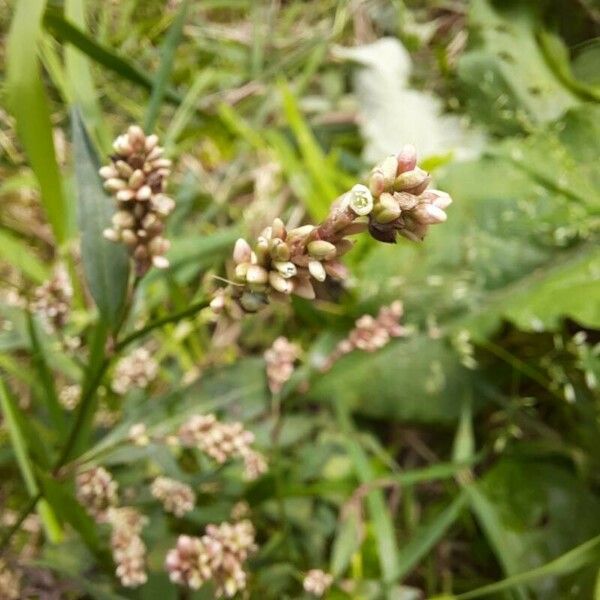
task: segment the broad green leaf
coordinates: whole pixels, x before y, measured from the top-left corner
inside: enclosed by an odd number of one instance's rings
[[[189,5],[189,0],[183,0],[180,6],[177,14],[167,34],[161,50],[161,61],[153,86],[151,95],[148,106],[144,123],[144,128],[148,134],[153,132],[157,121],[161,105],[166,92],[173,65],[176,51],[181,39]]]
[[[470,4],[469,23],[471,31],[469,50],[460,58],[458,69],[468,107],[473,117],[495,131],[508,133],[557,119],[567,110],[581,101],[561,80],[549,65],[536,38],[536,30],[540,27],[539,6],[531,2],[493,2],[489,0],[475,0]]]
[[[56,160],[49,109],[46,95],[43,85],[37,52],[42,17],[46,4],[45,0],[18,0],[15,5],[15,9],[7,43],[7,60],[6,87],[10,109],[16,118],[17,131],[40,186],[42,202],[57,242],[61,244],[66,240],[69,232],[69,210],[63,191],[61,177]]]
[[[356,351],[338,361],[330,371],[317,377],[308,393],[309,398],[323,402],[344,402],[350,409],[372,416],[424,422],[453,420],[460,414],[460,403],[455,400],[464,396],[473,382],[474,375],[462,366],[452,349],[442,340],[433,340],[422,335],[403,341],[394,341],[381,350],[373,353]]]
[[[82,238],[82,255],[86,278],[92,295],[98,307],[101,317],[114,329],[120,320],[127,294],[129,271],[129,260],[124,246],[106,240],[103,236],[103,230],[110,225],[110,218],[114,210],[112,199],[104,192],[98,172],[99,160],[87,133],[79,111],[73,108],[71,115],[75,169],[78,201],[78,220]]]

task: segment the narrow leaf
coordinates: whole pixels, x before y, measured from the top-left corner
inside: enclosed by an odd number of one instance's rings
[[[91,135],[104,151],[110,151],[110,137],[107,129],[104,124],[98,97],[88,60],[84,54],[74,47],[68,46],[64,50],[65,58],[65,66],[72,102],[80,106],[83,115],[90,128]],[[65,15],[84,32],[86,31],[85,8],[86,0],[66,0],[64,5],[65,9]]]
[[[16,460],[22,475],[27,491],[32,498],[37,497],[40,491],[34,473],[34,467],[29,458],[26,439],[19,425],[18,409],[5,384],[4,380],[0,377],[0,406],[12,445]],[[36,505],[41,520],[49,540],[53,543],[58,543],[62,538],[62,531],[54,512],[49,504],[45,499],[41,498]]]
[[[37,51],[42,16],[45,8],[45,0],[17,0],[15,11],[7,42],[7,89],[9,105],[16,119],[17,131],[31,165],[40,185],[42,202],[57,242],[61,245],[66,239],[68,234],[69,214],[62,187],[61,177],[56,160],[49,109],[46,94],[43,86]]]
[[[65,432],[65,424],[64,413],[60,405],[53,375],[46,361],[46,349],[42,346],[38,332],[36,323],[31,313],[27,312],[27,317],[28,329],[31,345],[32,357],[32,361],[41,383],[41,398],[47,410],[53,425],[61,434]]]
[[[442,538],[450,527],[458,518],[466,502],[466,496],[463,492],[453,502],[434,518],[429,522],[420,527],[409,542],[400,550],[399,557],[399,576],[404,577],[421,561]]]
[[[98,307],[102,319],[113,329],[117,326],[122,312],[127,293],[129,272],[129,262],[125,247],[107,240],[103,236],[103,230],[108,227],[113,209],[112,201],[104,192],[98,172],[99,160],[90,140],[78,109],[73,109],[71,113],[73,136],[73,145],[78,201],[78,220],[82,238],[82,256],[86,278],[92,295]]]
[[[532,582],[543,577],[556,577],[574,572],[589,564],[597,563],[600,559],[600,535],[580,545],[542,566],[516,575],[503,580],[457,596],[457,600],[468,600],[481,597],[516,588],[517,586]]]
[[[147,133],[152,133],[156,124],[162,102],[166,92],[171,72],[176,51],[181,39],[184,25],[188,10],[189,0],[184,0],[181,5],[177,15],[168,32],[161,50],[161,62],[154,83],[151,96],[147,110],[144,127]]]
[[[30,246],[24,241],[7,230],[0,229],[0,258],[10,264],[34,282],[40,284],[48,278],[49,273],[47,267],[33,253]]]

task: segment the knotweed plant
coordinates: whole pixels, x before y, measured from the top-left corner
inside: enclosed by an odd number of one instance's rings
[[[354,246],[354,235],[364,233],[384,243],[394,243],[398,235],[421,242],[430,226],[445,221],[450,197],[441,191],[428,189],[430,176],[417,166],[415,149],[408,145],[397,155],[387,157],[371,171],[365,184],[358,183],[334,201],[327,217],[320,223],[287,225],[282,218],[275,218],[251,244],[240,237],[232,249],[233,266],[228,286],[217,291],[213,297],[123,335],[141,281],[152,268],[167,270],[169,243],[165,236],[166,219],[176,205],[166,192],[171,166],[156,135],[147,135],[134,124],[115,140],[109,162],[99,172],[115,207],[110,224],[102,234],[110,244],[123,244],[133,268],[133,284],[127,285],[127,299],[110,327],[99,328],[100,341],[89,353],[101,359],[87,368],[82,382],[65,384],[56,396],[57,407],[76,413],[67,443],[53,468],[53,476],[61,480],[75,476],[75,495],[81,507],[104,533],[114,564],[114,575],[124,589],[144,586],[148,580],[149,551],[146,533],[152,521],[136,501],[145,497],[180,531],[196,521],[196,507],[227,488],[220,481],[241,469],[242,477],[234,486],[261,486],[261,479],[273,478],[281,489],[280,472],[271,473],[267,453],[258,447],[256,434],[239,419],[210,412],[194,412],[172,424],[167,421],[148,425],[144,414],[119,433],[118,416],[128,410],[128,392],[134,388],[149,396],[160,373],[155,344],[138,345],[126,353],[128,347],[154,330],[206,309],[209,322],[222,313],[241,320],[245,313],[255,313],[273,301],[288,299],[292,294],[311,301],[325,296],[328,279],[344,282],[350,274],[342,259]],[[259,550],[249,502],[236,497],[221,521],[178,536],[174,546],[164,552],[164,567],[172,583],[196,590],[210,583],[217,597],[233,597],[246,591],[249,579],[249,560]],[[381,308],[377,316],[363,316],[329,356],[325,368],[353,349],[373,352],[407,331],[399,322],[403,312],[401,302]],[[53,278],[38,288],[30,308],[40,316],[49,332],[61,330],[70,314],[74,294],[66,270],[58,270]],[[300,346],[281,335],[264,354],[268,384],[273,397],[279,399],[301,356]],[[133,448],[140,457],[148,457],[144,480],[131,480],[122,473],[115,476],[101,458],[115,446]],[[106,413],[101,425],[108,430],[106,442],[77,458],[75,451],[82,435]],[[333,584],[333,576],[319,569],[310,569],[302,579],[305,592],[321,598]],[[273,456],[277,457],[281,414],[278,409],[270,443]],[[7,590],[18,585],[2,562]],[[278,509],[285,520],[285,504],[281,498]],[[157,452],[158,461],[149,460]]]

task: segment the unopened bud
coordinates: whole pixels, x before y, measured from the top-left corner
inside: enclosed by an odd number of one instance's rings
[[[292,292],[294,286],[293,282],[288,279],[284,277],[279,273],[275,271],[271,271],[269,274],[269,282],[272,287],[277,291],[281,293],[288,294]]]
[[[272,231],[272,238],[279,238],[285,241],[286,233],[286,229],[284,224],[282,220],[276,217],[273,222],[271,227]]]
[[[249,263],[241,263],[237,265],[236,265],[234,273],[235,277],[235,279],[242,282],[247,280],[246,279],[249,265]]]
[[[145,180],[145,176],[142,170],[138,169],[133,172],[129,178],[128,183],[129,187],[136,190],[139,189]]]
[[[152,191],[150,187],[148,185],[144,185],[139,189],[135,195],[136,199],[140,201],[144,201],[149,200],[152,195]]]
[[[396,179],[394,183],[394,189],[397,191],[407,191],[415,194],[419,194],[425,190],[430,180],[429,174],[418,167],[414,169],[400,174]]]
[[[313,277],[318,281],[323,282],[326,278],[326,271],[321,262],[315,260],[311,260],[308,264],[308,268],[311,275]]]
[[[125,181],[119,178],[110,178],[105,181],[104,186],[105,189],[110,192],[117,192],[124,189],[128,186]]]
[[[398,166],[397,175],[415,169],[417,162],[417,154],[416,149],[413,145],[405,145],[397,155]]]
[[[313,286],[309,279],[303,278],[296,278],[293,293],[298,296],[312,301],[316,296]]]
[[[287,278],[291,278],[297,274],[297,268],[295,264],[289,261],[284,261],[282,262],[278,261],[274,261],[273,265],[276,269],[283,277]]]
[[[250,261],[252,250],[250,246],[246,240],[240,237],[236,242],[234,247],[233,254],[233,260],[237,263],[251,262]]]
[[[383,175],[385,186],[388,187],[393,185],[396,178],[398,167],[398,161],[396,156],[390,155],[383,160],[379,167]]]
[[[267,283],[268,279],[268,272],[262,267],[258,265],[249,265],[246,275],[246,279],[248,283],[253,284],[263,284]]]
[[[336,253],[336,249],[333,244],[324,240],[315,240],[308,243],[307,248],[310,255],[319,260],[324,259],[329,259],[335,257]]]
[[[262,308],[266,304],[266,300],[265,296],[261,293],[245,291],[242,295],[240,299],[240,303],[244,310],[248,312],[256,312]]]
[[[328,275],[335,279],[342,280],[347,279],[348,275],[348,270],[346,266],[340,262],[336,261],[328,261],[324,263],[324,268],[327,274]]]
[[[417,197],[412,194],[405,192],[394,192],[393,196],[399,207],[403,211],[409,211],[415,208],[419,202]]]
[[[369,188],[373,195],[373,196],[378,197],[385,189],[385,179],[383,173],[380,169],[375,169],[371,174],[369,180]]]
[[[270,250],[270,254],[273,259],[279,261],[288,261],[290,258],[290,250],[288,246],[282,239],[276,238],[272,240]]]
[[[374,218],[380,223],[385,224],[397,220],[401,213],[401,210],[394,198],[391,194],[385,192],[380,196],[379,201],[374,210]]]

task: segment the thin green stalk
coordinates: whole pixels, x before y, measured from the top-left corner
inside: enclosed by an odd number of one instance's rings
[[[6,550],[9,542],[13,535],[17,532],[24,521],[27,517],[34,509],[40,499],[41,501],[42,495],[39,491],[35,496],[31,497],[28,503],[23,508],[16,521],[5,533],[0,540],[0,553]]]
[[[118,353],[131,343],[144,336],[156,329],[161,327],[167,324],[176,322],[186,317],[191,316],[210,305],[208,300],[202,300],[179,312],[163,317],[132,333],[120,341],[115,346],[115,352]]]

